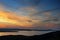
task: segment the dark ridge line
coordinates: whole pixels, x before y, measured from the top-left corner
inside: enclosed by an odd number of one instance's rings
[[[14,32],[25,31],[60,31],[60,30],[56,30],[50,29],[44,30],[32,29],[0,29],[0,32]]]

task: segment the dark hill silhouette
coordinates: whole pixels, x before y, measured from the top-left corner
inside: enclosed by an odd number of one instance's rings
[[[49,33],[42,35],[29,36],[17,35],[10,35],[6,36],[2,36],[1,35],[0,40],[4,39],[3,40],[5,39],[8,40],[10,39],[15,40],[30,40],[28,39],[32,40],[36,39],[37,40],[60,40],[60,31],[57,31]]]

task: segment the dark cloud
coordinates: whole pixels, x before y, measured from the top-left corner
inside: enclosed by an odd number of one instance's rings
[[[43,11],[39,11],[35,13],[30,14],[30,16],[38,15],[43,13],[50,12],[58,10],[60,10],[60,8],[54,8],[56,9],[52,9]]]

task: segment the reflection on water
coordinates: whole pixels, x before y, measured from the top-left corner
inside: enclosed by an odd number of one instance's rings
[[[9,35],[20,35],[31,36],[36,35],[40,35],[51,32],[52,31],[21,31],[17,32],[0,32],[0,36]]]

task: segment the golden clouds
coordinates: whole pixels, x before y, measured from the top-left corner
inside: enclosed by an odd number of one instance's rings
[[[13,27],[11,28],[20,27],[26,27],[24,28],[29,27],[40,27],[45,26],[49,28],[54,26],[55,24],[42,22],[44,21],[44,19],[42,16],[30,16],[38,11],[35,10],[37,9],[35,9],[31,7],[24,8],[20,9],[22,10],[22,12],[27,13],[28,13],[28,16],[24,16],[20,15],[18,17],[17,13],[9,11],[5,11],[4,7],[3,10],[1,6],[0,15],[0,28],[4,28],[7,27],[5,28]],[[51,14],[47,13],[45,13],[46,16],[47,14],[47,16]],[[49,18],[44,18],[46,19],[47,19]],[[24,12],[25,11],[27,12]],[[21,13],[21,12],[20,12],[20,13]]]
[[[35,24],[38,23],[38,20],[33,20],[29,17],[28,16],[19,16],[14,13],[14,12],[8,12],[8,11],[0,11],[0,25],[4,27],[3,24],[5,24],[5,27],[10,25],[11,26],[13,25],[17,27],[19,26],[19,27],[34,27]],[[4,23],[2,24],[2,23]],[[5,24],[6,23],[6,24]]]
[[[12,12],[8,12],[10,13],[4,11],[0,11],[0,22],[7,23],[19,26],[27,26],[25,27],[32,25],[29,23],[25,21],[29,20],[29,18],[28,17],[18,16],[12,14]]]

